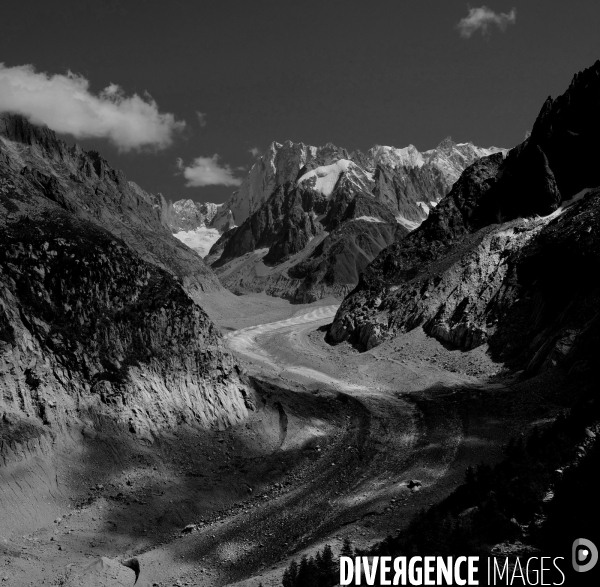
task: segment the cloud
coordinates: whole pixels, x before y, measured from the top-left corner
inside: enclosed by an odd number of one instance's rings
[[[260,158],[261,154],[261,152],[259,148],[258,147],[254,147],[248,150],[248,151],[252,156],[257,159]]]
[[[489,33],[490,25],[496,25],[500,30],[504,32],[509,24],[516,24],[516,8],[514,8],[508,13],[496,13],[486,6],[482,6],[478,8],[470,8],[467,16],[460,20],[457,26],[463,38],[470,38],[476,31],[480,30],[483,35]]]
[[[23,115],[36,124],[45,124],[55,131],[72,135],[77,138],[106,138],[122,151],[151,147],[157,149],[167,148],[173,141],[174,135],[185,127],[185,122],[176,120],[173,114],[159,112],[157,103],[147,93],[142,97],[136,94],[127,97],[122,88],[112,83],[95,96],[89,89],[89,81],[82,76],[73,73],[50,75],[36,71],[32,65],[8,67],[0,62],[0,112],[10,112]]]
[[[207,114],[199,111],[196,111],[197,119],[198,117],[198,122],[200,127],[205,127],[207,123],[206,120]]]
[[[177,167],[182,171],[183,175],[187,181],[186,187],[202,187],[211,185],[238,186],[242,183],[242,179],[235,177],[233,169],[229,165],[225,164],[221,165],[219,161],[219,156],[216,154],[211,157],[198,157],[192,161],[191,165],[186,166],[181,158],[177,158]]]

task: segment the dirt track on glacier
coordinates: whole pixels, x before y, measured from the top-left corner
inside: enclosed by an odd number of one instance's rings
[[[406,525],[415,513],[446,496],[463,478],[466,465],[499,459],[503,440],[533,418],[520,405],[518,418],[505,383],[489,383],[499,369],[481,347],[467,353],[446,348],[418,329],[363,354],[346,344],[333,347],[324,342],[325,328],[335,313],[334,299],[309,306],[295,306],[259,295],[241,300],[237,315],[225,307],[212,313],[224,330],[227,342],[256,382],[258,407],[247,422],[224,431],[180,430],[150,446],[97,436],[66,444],[51,461],[37,463],[56,483],[42,501],[35,486],[21,500],[23,511],[33,507],[37,513],[12,534],[2,527],[0,542],[0,582],[5,576],[9,585],[59,585],[70,569],[80,569],[101,556],[117,559],[137,555],[143,567],[138,586],[207,585],[280,585],[281,574],[290,561],[329,543],[337,550],[346,536],[362,548]],[[422,482],[421,490],[415,493],[405,486],[410,479]],[[24,471],[18,487],[34,478]],[[34,523],[51,515],[55,521]]]

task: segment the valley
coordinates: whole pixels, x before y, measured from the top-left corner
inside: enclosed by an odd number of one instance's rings
[[[329,542],[338,551],[345,536],[363,548],[404,526],[417,511],[446,497],[463,479],[466,466],[501,459],[501,446],[512,432],[545,417],[548,407],[537,400],[525,410],[522,395],[507,388],[511,383],[480,347],[469,352],[449,350],[419,329],[364,354],[347,344],[331,346],[325,342],[324,327],[331,322],[338,305],[333,298],[302,307],[262,295],[241,297],[224,318],[223,299],[215,301],[213,318],[224,328],[225,340],[252,377],[258,393],[257,409],[246,421],[223,430],[203,431],[185,425],[145,446],[125,437],[112,437],[90,430],[75,431],[53,458],[40,456],[3,478],[3,520],[11,519],[13,527],[3,524],[1,572],[10,585],[76,585],[75,575],[100,556],[116,561],[136,555],[142,568],[139,585],[277,585],[288,562]],[[421,482],[418,491],[407,487],[410,480]],[[118,572],[134,574],[123,566]]]
[[[142,189],[95,151],[68,144],[47,126],[37,126],[19,114],[0,112],[0,586],[115,587],[135,583],[147,587],[277,586],[290,562],[330,544],[337,556],[345,539],[364,550],[394,534],[397,548],[421,553],[452,548],[447,529],[468,548],[483,553],[524,540],[527,548],[555,548],[579,486],[572,478],[594,467],[598,404],[595,395],[600,325],[597,269],[600,258],[600,176],[597,165],[600,62],[576,75],[564,95],[546,101],[527,139],[509,151],[444,140],[434,149],[375,147],[366,154],[326,144],[272,143],[224,204],[172,201]],[[423,522],[427,510],[433,533],[414,531]],[[582,501],[580,525],[590,524]],[[545,433],[553,449],[539,448]]]

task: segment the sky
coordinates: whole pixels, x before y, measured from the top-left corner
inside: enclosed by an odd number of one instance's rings
[[[18,1],[3,5],[0,37],[0,110],[19,111],[35,122],[45,122],[69,143],[78,142],[86,149],[96,149],[113,165],[149,192],[161,192],[168,199],[225,202],[256,159],[272,142],[296,141],[318,146],[330,142],[350,150],[366,150],[377,144],[403,147],[413,143],[420,151],[432,148],[447,136],[481,146],[513,147],[524,139],[546,98],[564,93],[574,74],[600,59],[600,3],[596,0],[487,0],[484,4],[450,0],[168,0],[70,0]]]

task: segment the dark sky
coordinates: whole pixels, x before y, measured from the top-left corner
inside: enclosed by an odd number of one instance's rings
[[[477,33],[462,39],[455,24],[468,13],[467,2],[451,0],[309,0],[290,2],[283,0],[169,0],[49,0],[4,3],[0,23],[0,61],[9,66],[33,64],[38,71],[54,74],[74,71],[89,79],[95,93],[112,82],[121,85],[127,94],[149,92],[161,109],[187,121],[186,131],[162,151],[120,153],[105,140],[79,140],[85,148],[97,148],[113,164],[148,191],[160,191],[173,200],[190,197],[198,201],[224,201],[235,187],[187,188],[174,163],[179,156],[187,163],[196,157],[217,154],[234,168],[252,165],[251,147],[263,150],[273,141],[294,140],[316,145],[332,142],[350,150],[384,144],[401,147],[413,142],[421,151],[433,147],[449,134],[457,141],[473,141],[476,145],[512,147],[523,139],[548,95],[556,96],[566,89],[574,73],[600,59],[600,2],[596,0],[489,0],[484,3],[497,13],[517,9],[516,23],[503,32],[494,26],[486,36]],[[206,126],[200,127],[195,111],[206,113]]]

